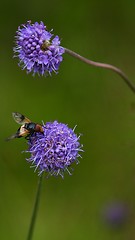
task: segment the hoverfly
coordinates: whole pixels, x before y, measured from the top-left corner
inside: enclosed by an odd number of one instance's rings
[[[17,131],[16,133],[12,135],[8,138],[6,139],[7,141],[12,139],[17,138],[25,137],[26,139],[35,132],[39,132],[43,133],[43,129],[41,125],[39,124],[37,124],[33,122],[23,115],[17,112],[13,112],[12,115],[15,121],[19,124],[21,124],[21,126]]]

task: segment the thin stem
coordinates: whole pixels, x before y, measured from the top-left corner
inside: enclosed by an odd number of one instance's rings
[[[37,190],[35,198],[35,201],[32,214],[30,225],[28,233],[27,240],[32,240],[33,233],[34,231],[35,223],[37,215],[39,204],[41,189],[42,182],[43,176],[43,174],[40,176],[39,177],[38,183]]]
[[[86,58],[80,55],[73,51],[66,48],[64,48],[66,53],[67,53],[73,57],[74,57],[90,65],[97,67],[108,69],[113,71],[119,75],[125,82],[131,90],[135,93],[135,86],[129,79],[122,70],[110,64],[102,63],[93,61]]]

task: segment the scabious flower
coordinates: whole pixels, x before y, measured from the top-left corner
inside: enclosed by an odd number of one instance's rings
[[[64,52],[64,48],[60,46],[60,40],[58,36],[53,37],[52,31],[47,31],[46,27],[42,21],[40,23],[36,22],[32,24],[31,21],[26,22],[28,23],[22,25],[18,27],[18,31],[16,33],[16,47],[14,48],[15,56],[19,57],[20,61],[19,65],[23,68],[21,69],[26,69],[28,73],[33,72],[33,76],[37,73],[40,75],[45,75],[45,76],[49,73],[50,75],[53,71],[57,73],[59,66],[63,59],[62,55]]]
[[[116,227],[123,226],[123,224],[127,221],[129,214],[129,210],[126,204],[119,202],[114,202],[113,204],[113,202],[109,204],[104,208],[104,218],[107,223],[113,227]]]
[[[84,151],[81,149],[82,145],[80,145],[79,140],[80,136],[77,136],[74,132],[74,128],[73,130],[71,129],[66,125],[62,123],[59,123],[56,121],[52,122],[49,122],[45,124],[43,124],[43,133],[35,133],[31,136],[30,137],[28,141],[28,145],[29,147],[27,152],[31,153],[30,158],[26,159],[33,164],[35,168],[39,170],[39,174],[42,174],[44,172],[50,173],[48,174],[57,176],[60,175],[63,177],[64,172],[66,171],[70,174],[69,168],[73,162],[79,163],[77,157],[81,157],[79,153],[79,151]]]

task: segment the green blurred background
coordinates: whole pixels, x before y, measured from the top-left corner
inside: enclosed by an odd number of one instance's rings
[[[47,0],[31,1],[1,1],[0,27],[1,31],[0,46],[0,101],[1,105],[0,168],[0,240],[21,240],[26,239],[35,193],[38,178],[25,160],[26,154],[21,152],[28,147],[24,138],[5,143],[4,139],[16,131],[18,127],[12,118],[11,113],[15,111],[21,112],[37,123],[56,120],[67,124],[72,128],[77,124],[76,133],[82,133],[81,142],[84,146],[85,151],[79,165],[74,167],[73,176],[65,175],[64,180],[52,177],[44,180],[39,212],[33,239],[38,240],[50,239],[55,240],[81,240],[86,239],[99,240],[135,240],[135,230],[134,226],[135,222],[135,96],[119,76],[112,72],[102,69],[91,67],[65,54],[58,74],[47,78],[28,75],[17,66],[18,60],[13,58],[14,36],[18,26],[28,20],[44,22],[48,29],[54,29],[54,33],[59,35],[62,40],[62,45],[94,60],[111,63],[121,68],[135,84],[135,1],[131,0],[127,1],[88,0],[82,1],[51,1]],[[106,205],[112,201],[126,203],[129,209],[129,214],[126,225],[117,230],[105,223],[101,213]]]

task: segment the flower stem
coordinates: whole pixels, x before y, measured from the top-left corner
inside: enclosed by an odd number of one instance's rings
[[[27,240],[31,240],[32,238],[35,225],[35,223],[37,215],[39,204],[41,189],[42,182],[43,176],[43,175],[42,173],[39,177],[38,183],[37,190],[35,198],[35,201],[32,214],[30,225],[28,233]]]
[[[90,65],[97,67],[108,69],[113,71],[119,75],[125,82],[131,90],[135,93],[135,86],[129,79],[122,70],[110,64],[102,63],[93,61],[86,58],[80,55],[73,51],[66,48],[64,48],[66,53],[67,53],[73,57],[74,57]]]

